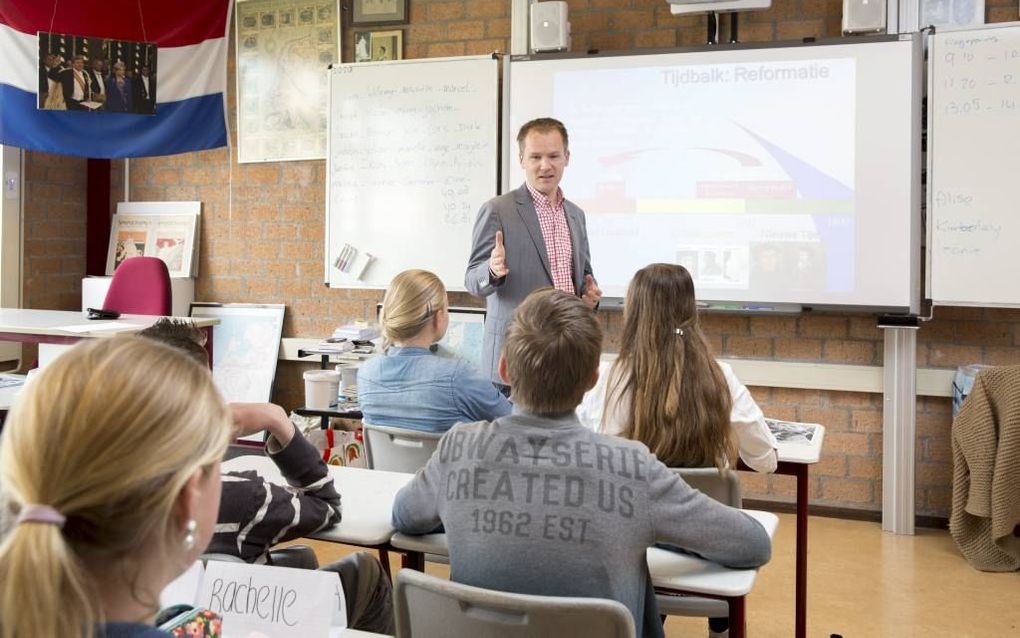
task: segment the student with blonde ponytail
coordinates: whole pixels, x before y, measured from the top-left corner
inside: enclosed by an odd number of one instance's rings
[[[0,545],[0,638],[60,637],[65,638],[146,638],[170,635],[152,627],[162,589],[196,560],[213,533],[220,496],[219,462],[227,447],[231,418],[206,369],[171,348],[137,337],[94,340],[78,345],[43,370],[23,391],[4,428],[0,458],[3,485],[17,520]]]
[[[392,281],[383,301],[381,320],[386,350],[385,355],[373,358],[361,366],[358,375],[358,397],[366,422],[433,432],[447,431],[454,423],[490,420],[510,413],[511,405],[503,395],[467,361],[441,355],[434,345],[443,338],[449,323],[447,295],[444,285],[436,275],[424,270],[408,270],[397,275]]]
[[[766,425],[761,410],[727,364],[716,361],[700,328],[692,278],[683,266],[658,263],[642,268],[631,281],[624,304],[624,325],[619,355],[613,364],[604,365],[598,385],[586,395],[577,413],[583,422],[604,432],[643,442],[667,467],[723,467],[735,465],[734,447],[746,464],[759,472],[773,472],[777,467],[776,442]]]

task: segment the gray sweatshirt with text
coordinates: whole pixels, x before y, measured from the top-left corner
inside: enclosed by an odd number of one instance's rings
[[[411,534],[430,533],[442,522],[448,538],[452,579],[461,583],[504,591],[542,595],[612,598],[626,605],[634,616],[638,636],[659,637],[664,635],[648,574],[645,549],[658,542],[674,544],[732,568],[753,568],[768,562],[772,550],[769,536],[757,521],[694,490],[657,460],[642,443],[594,433],[581,425],[573,413],[556,419],[518,413],[492,421],[457,425],[444,436],[431,460],[396,497],[392,520],[398,531]]]

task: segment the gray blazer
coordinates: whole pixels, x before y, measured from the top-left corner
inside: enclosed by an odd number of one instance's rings
[[[472,248],[465,276],[465,286],[472,295],[486,298],[487,309],[483,349],[482,373],[488,373],[494,382],[499,382],[498,361],[506,328],[516,308],[526,296],[536,289],[553,285],[548,253],[531,196],[526,185],[522,184],[519,188],[489,200],[480,209],[473,229]],[[590,253],[584,214],[580,208],[568,200],[564,200],[564,208],[572,245],[574,289],[580,297],[584,292],[585,276],[593,273],[590,261]],[[508,275],[490,283],[488,261],[494,245],[496,230],[503,230]]]

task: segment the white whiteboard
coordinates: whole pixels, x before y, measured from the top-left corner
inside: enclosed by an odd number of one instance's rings
[[[585,210],[594,274],[606,296],[621,297],[636,270],[654,261],[683,264],[692,272],[699,299],[770,307],[789,304],[917,311],[921,295],[920,152],[922,68],[920,38],[914,34],[895,37],[855,38],[804,46],[747,46],[655,54],[513,57],[505,76],[510,134],[530,118],[551,115],[564,121],[570,135],[570,161],[562,181],[565,196]],[[522,182],[514,144],[504,139],[506,188]]]
[[[999,305],[1020,306],[1020,279],[1014,275],[1020,266],[1020,197],[1017,193],[1020,180],[1020,24],[1011,24],[935,34],[930,40],[929,121],[929,244],[928,294],[934,303],[964,305]]]
[[[487,56],[336,65],[331,71],[327,163],[327,201],[325,282],[332,287],[385,288],[396,274],[411,267],[434,271],[451,290],[464,290],[463,281],[469,255],[472,228],[478,208],[498,192],[498,60]]]

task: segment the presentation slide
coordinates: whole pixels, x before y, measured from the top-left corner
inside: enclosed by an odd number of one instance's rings
[[[909,257],[916,203],[908,186],[912,165],[910,46],[881,74],[899,85],[898,97],[889,96],[886,110],[876,108],[882,83],[862,76],[877,73],[877,61],[861,55],[862,46],[804,47],[511,62],[510,103],[512,131],[531,118],[550,114],[566,123],[570,136],[570,160],[562,184],[565,195],[585,210],[594,270],[607,296],[623,296],[633,272],[655,261],[683,264],[691,273],[700,299],[752,303],[908,306],[914,265],[898,263],[894,282],[875,259],[874,249]],[[508,187],[516,187],[524,178],[512,143]],[[887,182],[890,172],[903,177],[899,189]],[[874,135],[890,134],[877,144]]]

